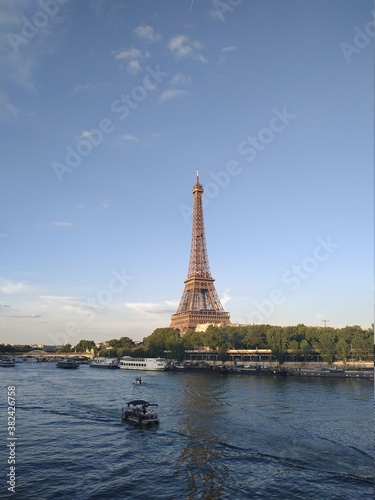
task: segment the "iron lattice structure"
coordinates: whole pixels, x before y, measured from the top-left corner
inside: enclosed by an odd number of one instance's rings
[[[215,280],[211,277],[205,236],[203,210],[202,196],[204,191],[203,186],[199,183],[198,170],[197,175],[196,183],[193,188],[193,195],[194,199],[193,208],[192,235],[191,249],[188,276],[184,283],[185,285],[181,300],[176,313],[172,315],[171,326],[183,333],[195,329],[198,324],[230,324],[229,312],[225,312],[219,298],[214,285]]]

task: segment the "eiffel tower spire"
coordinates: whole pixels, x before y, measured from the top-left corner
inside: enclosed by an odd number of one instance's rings
[[[211,277],[205,236],[202,197],[204,191],[202,186],[199,182],[199,174],[197,169],[196,178],[196,183],[193,188],[193,195],[194,199],[193,208],[192,236],[190,258],[188,274],[181,300],[176,313],[172,315],[171,327],[178,329],[181,333],[185,333],[189,330],[195,329],[198,324],[203,324],[207,323],[216,324],[226,324],[230,323],[229,313],[225,312],[219,298],[214,285],[215,280]]]

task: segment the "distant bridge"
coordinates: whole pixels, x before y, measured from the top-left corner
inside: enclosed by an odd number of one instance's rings
[[[3,353],[5,356],[13,358],[21,357],[25,358],[28,357],[32,357],[40,359],[47,359],[70,358],[81,358],[92,359],[93,356],[89,353],[62,353],[50,352],[39,350],[35,350],[26,352],[8,353]]]

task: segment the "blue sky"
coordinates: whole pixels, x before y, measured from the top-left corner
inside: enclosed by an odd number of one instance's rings
[[[339,326],[358,324],[368,329],[373,321],[373,46],[375,34],[371,1],[250,0],[196,1],[42,0],[0,3],[0,116],[1,186],[0,209],[0,342],[62,344],[74,344],[83,338],[98,341],[126,336],[139,341],[159,327],[168,326],[182,294],[190,255],[192,191],[197,167],[205,192],[205,227],[210,266],[219,295],[233,323],[305,324]]]

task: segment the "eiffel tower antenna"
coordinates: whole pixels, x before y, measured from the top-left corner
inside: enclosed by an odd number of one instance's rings
[[[176,313],[172,315],[171,327],[175,328],[182,333],[195,329],[198,324],[230,324],[229,312],[225,312],[219,298],[214,285],[214,280],[211,276],[206,245],[204,225],[202,196],[204,191],[203,187],[199,182],[199,173],[197,168],[196,175],[196,183],[193,187],[193,195],[194,199],[193,206],[192,236],[190,258],[187,278],[181,300]]]

